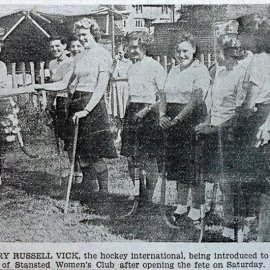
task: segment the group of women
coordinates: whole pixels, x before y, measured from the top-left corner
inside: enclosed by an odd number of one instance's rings
[[[196,226],[204,216],[200,207],[204,202],[205,181],[219,182],[224,198],[224,229],[219,241],[235,241],[235,229],[242,231],[245,221],[256,219],[257,215],[267,215],[265,206],[260,212],[260,200],[262,192],[267,195],[269,168],[265,149],[269,139],[270,106],[270,57],[268,43],[270,24],[268,19],[254,14],[238,19],[238,29],[233,33],[223,33],[217,41],[219,53],[215,64],[210,71],[198,59],[197,43],[192,35],[184,33],[173,39],[173,50],[177,65],[172,67],[168,75],[162,66],[152,58],[146,55],[148,48],[148,37],[146,33],[134,32],[128,35],[127,45],[130,61],[122,61],[127,70],[117,69],[113,74],[115,82],[122,72],[128,85],[120,85],[121,91],[128,89],[128,96],[124,101],[125,115],[121,110],[121,117],[124,117],[121,138],[122,142],[121,155],[127,156],[130,175],[134,183],[137,177],[145,179],[145,185],[141,190],[141,203],[150,205],[159,174],[161,163],[165,164],[166,178],[177,182],[178,203],[173,216],[173,221],[178,225],[188,222]],[[108,188],[108,169],[104,158],[117,158],[117,155],[106,109],[105,96],[112,72],[113,62],[109,52],[99,45],[100,32],[97,23],[91,19],[85,18],[73,24],[75,37],[70,42],[71,58],[66,55],[66,42],[60,37],[53,37],[50,42],[50,49],[55,59],[49,65],[52,82],[35,86],[37,90],[48,90],[48,109],[55,122],[57,136],[65,140],[65,148],[69,151],[72,146],[72,139],[66,134],[72,134],[73,126],[69,123],[79,121],[79,130],[77,152],[77,170],[82,172],[81,198],[84,202],[93,199],[93,193],[107,196]],[[259,241],[266,241],[268,226],[260,222]],[[191,188],[192,202],[187,199]],[[204,175],[202,181],[198,174]]]
[[[266,191],[269,168],[263,144],[268,143],[269,101],[270,88],[268,89],[270,71],[267,36],[269,32],[269,21],[255,14],[238,19],[238,30],[225,32],[217,40],[218,57],[215,64],[209,72],[206,66],[199,61],[197,55],[197,43],[192,35],[184,33],[174,39],[174,54],[177,64],[167,75],[163,67],[152,58],[146,55],[148,38],[147,33],[135,32],[128,35],[127,45],[130,61],[122,61],[127,70],[123,71],[127,80],[128,97],[127,106],[124,116],[121,138],[122,142],[121,155],[127,156],[130,175],[135,184],[136,178],[145,178],[145,185],[141,190],[140,199],[143,204],[150,204],[159,174],[160,163],[164,162],[167,180],[177,181],[178,204],[173,215],[173,221],[179,225],[188,222],[196,227],[204,215],[200,207],[204,202],[205,181],[219,182],[224,198],[223,235],[216,241],[236,241],[236,230],[239,239],[246,221],[255,220],[259,213],[261,193]],[[74,24],[74,32],[84,49],[69,62],[61,76],[55,82],[36,86],[36,89],[42,89],[52,92],[58,92],[72,87],[73,92],[68,104],[68,119],[79,120],[79,132],[77,156],[83,175],[82,188],[84,192],[84,199],[90,200],[93,193],[99,190],[99,194],[108,193],[108,170],[103,158],[117,158],[109,123],[104,98],[112,71],[112,60],[108,52],[98,44],[99,32],[97,24],[92,19],[83,19]],[[190,188],[192,197],[190,204],[188,198]],[[67,140],[67,148],[71,146],[70,140]],[[198,175],[203,174],[203,182]],[[116,70],[113,77],[118,77]]]

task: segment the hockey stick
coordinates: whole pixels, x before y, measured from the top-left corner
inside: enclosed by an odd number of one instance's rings
[[[79,127],[79,118],[76,118],[75,121],[75,125],[74,136],[72,152],[72,158],[71,162],[70,173],[68,183],[68,185],[66,199],[64,210],[64,216],[66,216],[68,211],[68,207],[70,195],[72,184],[73,177],[74,171],[75,162],[76,158],[76,153],[78,137]]]
[[[160,211],[162,218],[166,225],[167,226],[172,229],[180,229],[180,227],[178,226],[176,226],[168,219],[166,211],[166,183],[167,179],[166,166],[166,156],[167,138],[167,134],[168,133],[164,132],[164,149],[162,167],[161,191],[160,202]]]
[[[141,194],[141,186],[140,173],[140,169],[138,165],[137,154],[138,156],[137,137],[138,129],[136,126],[135,131],[135,141],[134,146],[135,144],[134,154],[135,158],[134,159],[134,189],[135,187],[134,199],[132,209],[126,214],[120,217],[121,218],[123,218],[132,217],[136,215],[138,209],[140,196]]]

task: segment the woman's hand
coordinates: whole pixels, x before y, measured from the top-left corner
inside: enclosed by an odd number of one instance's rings
[[[159,122],[160,120],[160,125],[163,129],[167,129],[171,127],[171,121],[169,117],[165,116],[161,116]]]
[[[257,148],[266,144],[270,141],[270,122],[268,121],[266,121],[259,129],[256,136],[258,141],[257,142],[255,146],[257,147]]]
[[[149,110],[149,108],[147,107],[141,110],[137,113],[135,114],[134,119],[134,120],[139,122],[148,114]]]
[[[207,122],[203,123],[202,123],[196,126],[195,129],[196,134],[204,134],[208,135],[213,133],[216,132],[218,127],[213,127],[208,124],[210,123],[205,123]]]
[[[79,119],[85,117],[89,114],[89,112],[85,110],[77,112],[76,112],[73,117],[72,119],[75,124],[76,122],[77,117]]]

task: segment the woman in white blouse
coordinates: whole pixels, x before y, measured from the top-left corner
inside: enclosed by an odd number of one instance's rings
[[[166,81],[165,86],[164,95],[161,99],[160,114],[160,124],[167,134],[166,145],[166,162],[167,180],[177,180],[178,201],[178,205],[174,213],[175,219],[181,221],[189,218],[195,222],[199,221],[200,215],[200,198],[199,193],[200,189],[198,183],[196,183],[194,175],[195,169],[195,126],[204,119],[206,109],[204,99],[210,83],[210,76],[207,67],[194,57],[196,52],[196,45],[193,37],[186,33],[175,39],[175,56],[178,64],[171,69]],[[191,208],[187,207],[189,188],[192,188],[192,197],[193,199]]]
[[[74,120],[79,117],[79,129],[77,153],[79,158],[84,178],[82,185],[84,193],[82,199],[85,203],[91,199],[88,194],[98,190],[107,194],[108,188],[108,172],[107,165],[102,158],[116,158],[117,155],[109,125],[105,103],[104,96],[109,80],[112,64],[112,59],[108,51],[101,47],[97,42],[100,36],[98,25],[93,19],[84,18],[74,24],[74,30],[75,34],[85,49],[85,50],[74,57],[73,66],[68,70],[64,79],[59,82],[37,86],[36,89],[42,89],[50,91],[60,91],[66,89],[76,76],[77,84],[70,107],[70,114]],[[99,186],[97,186],[95,175],[97,176]]]

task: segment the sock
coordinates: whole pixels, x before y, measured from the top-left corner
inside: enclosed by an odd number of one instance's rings
[[[198,209],[191,207],[190,211],[189,212],[188,217],[195,221],[196,220],[197,220],[201,217],[201,213],[200,209]]]
[[[229,238],[233,240],[235,240],[234,231],[234,229],[226,227],[224,227],[223,230],[222,236]]]

